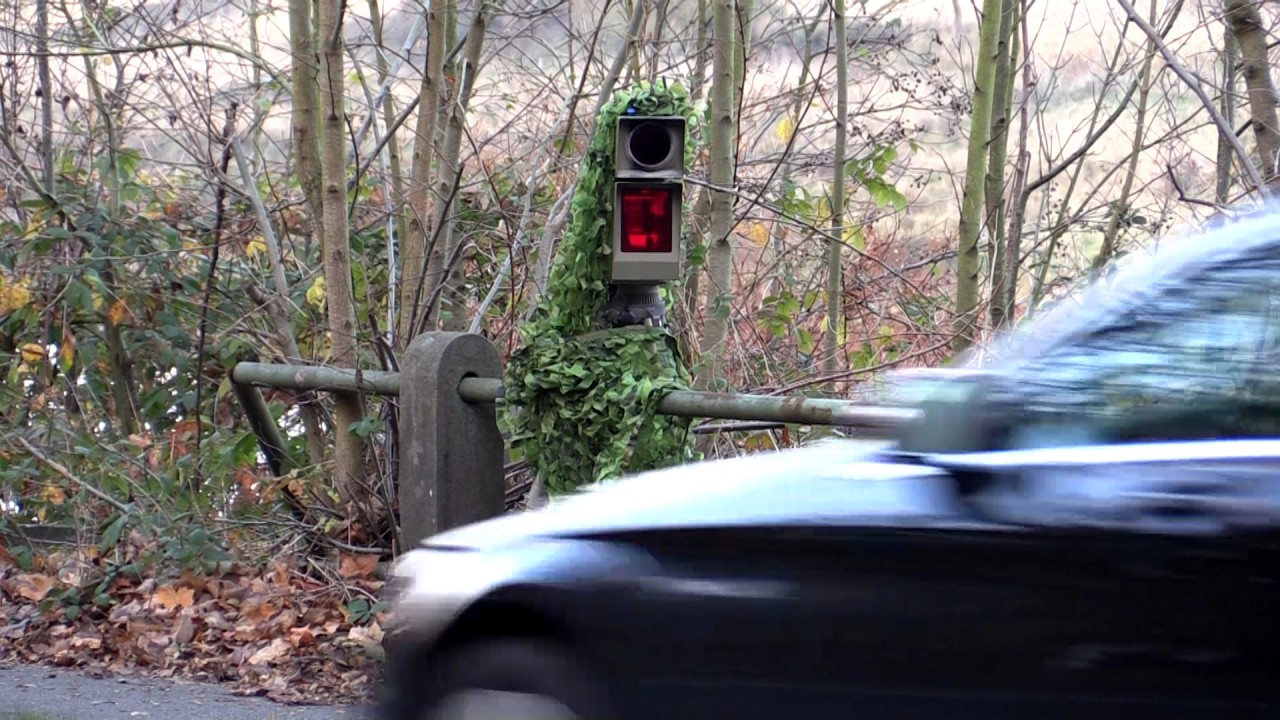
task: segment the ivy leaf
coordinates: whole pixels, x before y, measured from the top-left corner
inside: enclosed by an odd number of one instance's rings
[[[317,308],[323,308],[326,298],[326,288],[324,276],[317,276],[308,289],[305,296],[307,303]]]
[[[815,345],[812,334],[806,329],[802,327],[796,327],[795,331],[797,350],[804,355],[808,355],[813,352]]]
[[[125,525],[125,515],[120,514],[105,529],[99,544],[99,549],[105,551],[114,548],[122,535]]]

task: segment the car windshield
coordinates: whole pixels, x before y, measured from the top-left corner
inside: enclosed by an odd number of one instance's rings
[[[1245,396],[1256,405],[1280,390],[1261,370],[1280,352],[1280,325],[1273,321],[1280,309],[1280,215],[1249,220],[1132,253],[1096,275],[1083,278],[1021,323],[955,358],[944,369],[907,373],[892,393],[892,404],[913,405],[923,411],[919,422],[904,427],[900,443],[911,452],[955,452],[988,447],[991,443],[1044,444],[1046,436],[1058,443],[1067,430],[1085,428],[1098,437],[1119,438],[1273,432],[1238,401]],[[1028,425],[1045,430],[1036,440],[1018,435]],[[1214,423],[1202,421],[1212,407]]]
[[[1133,251],[1115,260],[1101,273],[1081,275],[1056,297],[1044,301],[1015,326],[999,332],[988,342],[966,350],[954,359],[952,366],[969,370],[995,371],[1020,361],[1069,335],[1077,333],[1108,317],[1115,308],[1129,304],[1134,298],[1152,290],[1152,281],[1158,274],[1153,267],[1162,261],[1175,259],[1178,248],[1167,248],[1161,253],[1159,247],[1153,246]]]

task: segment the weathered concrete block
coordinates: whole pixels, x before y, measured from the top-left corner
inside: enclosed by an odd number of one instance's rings
[[[401,362],[399,496],[400,523],[405,549],[438,532],[500,515],[505,510],[504,463],[504,444],[493,405],[468,403],[459,396],[458,385],[465,377],[502,378],[502,360],[496,348],[481,335],[455,332],[428,332],[413,339]]]

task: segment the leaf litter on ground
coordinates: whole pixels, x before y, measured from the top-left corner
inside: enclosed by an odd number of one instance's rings
[[[375,578],[376,555],[340,555],[326,582],[296,570],[305,563],[278,557],[259,567],[224,563],[217,573],[162,573],[158,567],[144,567],[140,573],[107,573],[106,564],[95,551],[58,551],[34,555],[22,564],[0,542],[0,662],[20,662],[86,669],[96,674],[124,674],[179,678],[223,684],[236,694],[264,696],[286,704],[339,704],[367,702],[381,670],[384,614],[364,599],[376,597],[383,584]]]

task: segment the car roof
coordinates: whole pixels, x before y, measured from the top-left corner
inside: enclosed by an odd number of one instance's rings
[[[990,345],[995,366],[1017,364],[1071,338],[1111,321],[1148,299],[1162,289],[1207,267],[1261,254],[1280,254],[1280,204],[1271,203],[1238,218],[1204,229],[1166,235],[1150,247],[1139,250],[1112,262],[1100,275],[1081,287],[1079,291],[1034,314],[1027,326],[1021,326],[995,339]]]

